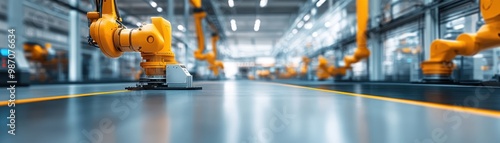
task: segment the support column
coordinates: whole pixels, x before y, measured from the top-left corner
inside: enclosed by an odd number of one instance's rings
[[[112,78],[114,79],[118,79],[120,76],[120,66],[119,59],[115,58],[112,59],[111,60],[110,58],[111,62]]]
[[[500,66],[499,59],[500,57],[499,52],[500,54],[500,49],[494,49],[493,52],[493,68],[494,74],[500,74]]]
[[[75,10],[70,10],[69,15],[69,47],[68,51],[69,55],[68,54],[69,61],[68,65],[69,69],[68,68],[69,74],[69,81],[72,82],[77,82],[82,80],[82,70],[81,55],[82,57],[81,50],[81,40],[80,25],[81,21],[80,20],[79,13]],[[78,7],[79,4],[79,0],[70,0],[69,3],[71,6]]]
[[[383,67],[382,60],[382,55],[383,57],[382,50],[383,52],[382,42],[378,33],[374,34],[371,34],[368,42],[369,44],[369,48],[371,52],[371,54],[368,60],[369,71],[369,80],[372,81],[381,81],[385,79],[383,79],[382,68]],[[379,24],[379,19],[378,17],[381,13],[381,0],[370,0],[369,10],[370,14],[370,28]]]
[[[190,53],[189,52],[190,41],[188,29],[189,29],[189,19],[191,19],[193,18],[190,18],[189,13],[190,7],[189,0],[184,0],[184,26],[186,30],[185,29],[184,36],[184,40],[186,44],[185,45],[185,63],[182,63],[187,67],[189,67],[188,64],[189,59],[188,58]],[[196,60],[193,61],[193,66],[192,70],[195,70],[196,72],[196,65],[197,67]]]
[[[93,76],[92,79],[95,80],[100,80],[101,78],[101,66],[100,62],[101,63],[100,59],[101,55],[101,51],[98,49],[94,50],[94,51],[92,55],[92,63],[93,65],[91,71]]]
[[[176,22],[175,15],[175,7],[174,0],[166,0],[167,2],[166,10],[167,20],[171,23],[172,29],[172,31],[176,31],[177,27],[180,24]],[[177,49],[173,49],[173,51],[176,56],[175,55],[175,60],[179,62],[180,60],[179,54],[180,55],[181,55],[181,51]],[[173,43],[171,43],[176,45],[171,48],[177,47],[177,45],[178,44]]]
[[[169,21],[173,24],[175,23],[175,16],[174,9],[175,7],[174,0],[167,0],[167,20]],[[172,27],[176,27],[177,26],[172,25]]]
[[[25,37],[24,14],[24,8],[23,4],[24,0],[10,0],[8,1],[7,12],[7,19],[8,29],[13,29],[15,30],[13,34],[15,35],[15,47],[14,51],[16,52],[16,56],[15,59],[17,63],[16,64],[16,72],[18,72],[18,74],[16,74],[16,80],[21,84],[29,84],[30,80],[29,65],[26,58],[25,57],[23,47],[25,41],[26,41]],[[7,39],[3,39],[1,40],[6,40],[7,42]],[[0,45],[3,46],[8,46],[6,45]],[[9,31],[4,31],[7,32]]]
[[[426,60],[430,58],[430,48],[432,41],[433,41],[438,38],[439,32],[439,26],[438,22],[439,22],[437,10],[435,9],[430,9],[425,12],[424,30],[423,32],[424,38],[423,36],[424,42],[423,40],[424,49],[423,47],[424,55],[424,60]],[[425,3],[426,5],[432,2],[434,0],[425,0]]]

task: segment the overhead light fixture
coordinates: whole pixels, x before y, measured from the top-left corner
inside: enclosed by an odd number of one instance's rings
[[[308,21],[310,19],[310,15],[308,14],[306,14],[303,19],[304,21]]]
[[[316,3],[316,7],[320,7],[322,5],[327,1],[325,0],[320,0]]]
[[[230,8],[231,6],[231,8],[234,7],[234,0],[228,0],[228,4]]]
[[[298,30],[297,29],[293,29],[292,32],[294,34],[298,33]]]
[[[259,31],[261,22],[260,19],[256,19],[254,27],[254,31],[257,31],[255,32]]]
[[[306,29],[311,29],[313,26],[312,22],[309,22],[305,24],[304,27]]]
[[[319,35],[317,34],[319,33],[316,32],[312,33],[313,38],[314,37],[317,37]]]
[[[312,8],[311,10],[311,14],[314,15],[318,14],[317,13],[317,9],[316,8]]]
[[[237,25],[235,20],[233,19],[232,18],[230,22],[232,31],[236,31],[237,29]]]
[[[455,30],[463,29],[464,27],[464,25],[462,24],[458,25],[457,25],[452,28]]]
[[[302,21],[300,21],[297,25],[298,28],[302,28],[304,26],[304,22]]]
[[[482,54],[477,54],[472,57],[474,58],[484,58],[484,55]]]
[[[265,7],[267,5],[268,1],[269,0],[261,0],[260,3],[260,7]]]
[[[328,28],[329,27],[331,26],[331,22],[327,22],[323,25]]]
[[[183,25],[179,25],[178,24],[177,29],[183,32],[185,32],[186,29],[185,28]]]
[[[157,3],[153,1],[151,1],[149,2],[152,7],[155,8],[157,7]]]
[[[157,7],[157,11],[160,12],[164,11],[163,10],[161,7]]]

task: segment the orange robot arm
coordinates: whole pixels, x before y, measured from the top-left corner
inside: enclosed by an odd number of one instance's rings
[[[455,41],[449,40],[443,40],[439,39],[432,42],[430,50],[430,59],[426,61],[421,64],[422,69],[425,76],[430,76],[449,77],[454,69],[454,65],[452,61],[457,55],[470,56],[474,55],[481,51],[492,48],[500,46],[500,0],[480,0],[480,6],[481,13],[485,21],[485,25],[482,26],[476,33],[472,34],[466,33],[459,35]]]
[[[290,66],[286,66],[286,72],[279,75],[279,78],[283,79],[287,79],[295,77],[297,74],[297,72],[293,66],[294,65],[288,65]]]
[[[51,44],[47,43],[44,48],[41,45],[33,43],[25,43],[23,48],[25,53],[27,53],[28,58],[31,60],[39,62],[44,62],[49,60],[48,57],[49,54],[47,50],[51,48]]]
[[[210,69],[212,70],[215,76],[218,76],[219,74],[219,70],[223,70],[224,69],[224,65],[223,65],[222,61],[217,60],[217,41],[219,40],[219,36],[217,34],[213,34],[212,37],[212,49],[213,49],[212,53],[209,53],[207,57],[207,60],[211,67]]]
[[[190,0],[191,5],[194,7],[194,20],[196,31],[197,38],[198,44],[198,48],[194,53],[194,57],[198,60],[204,60],[206,59],[206,55],[203,53],[205,49],[205,38],[203,32],[203,28],[202,21],[206,16],[206,12],[202,10],[202,0]]]
[[[370,52],[368,48],[367,47],[367,39],[366,35],[367,27],[369,16],[369,0],[358,0],[356,1],[357,17],[357,33],[356,37],[357,47],[353,55],[347,56],[344,58],[345,66],[341,68],[339,72],[341,75],[345,75],[345,70],[351,68],[351,65],[358,62],[363,59],[367,58],[370,56]]]
[[[310,61],[310,59],[308,57],[304,56],[302,58],[302,64],[303,64],[300,71],[300,73],[303,77],[306,73],[307,74]]]
[[[331,76],[333,75],[337,75],[337,69],[332,65],[333,66],[328,66],[328,60],[322,56],[319,56],[318,59],[318,65],[317,72],[316,74],[319,80],[323,80],[327,79]]]
[[[217,41],[219,40],[219,36],[217,34],[213,34],[212,37],[212,44],[213,52],[210,52],[206,54],[204,54],[205,48],[205,39],[203,31],[203,25],[202,21],[206,16],[207,15],[205,11],[203,11],[202,6],[202,0],[190,0],[191,5],[194,7],[194,17],[196,32],[198,44],[198,48],[194,53],[194,55],[195,59],[200,60],[206,60],[209,64],[209,68],[213,73],[216,76],[220,75],[219,74],[219,70],[224,68],[224,66],[222,62],[217,60]]]
[[[217,47],[217,43],[219,39],[219,38],[218,34],[213,34],[212,37],[212,47],[215,59],[217,59],[218,48]],[[224,69],[224,65],[223,65],[222,61],[216,60],[215,62],[215,66],[221,69]]]
[[[121,24],[121,19],[116,8],[116,4],[115,0],[96,0],[97,11],[87,13],[87,17],[91,23],[89,32],[92,39],[91,41],[97,44],[105,55],[112,58],[116,58],[121,56],[123,52],[140,52],[143,59],[141,66],[145,71],[146,75],[151,76],[165,76],[165,69],[167,64],[176,64],[175,56],[171,49],[171,26],[170,22],[160,17],[151,17],[152,24],[143,25],[136,29],[131,29],[127,28]]]

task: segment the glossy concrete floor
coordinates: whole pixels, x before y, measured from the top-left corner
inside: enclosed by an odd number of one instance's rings
[[[439,142],[458,143],[500,143],[500,117],[476,114],[472,111],[462,113],[461,108],[446,109],[354,96],[267,82],[245,81],[220,81],[218,82],[200,82],[194,83],[205,89],[197,91],[147,91],[117,92],[106,94],[22,104],[16,105],[16,136],[7,135],[7,118],[9,108],[5,106],[0,107],[0,143],[84,143],[88,142],[117,143],[244,143],[286,143],[290,142],[303,143],[429,143]],[[48,85],[17,88],[18,99],[24,99],[43,96],[66,95],[75,95],[86,93],[122,90],[126,86],[134,85],[132,83],[122,84],[75,85]],[[411,91],[392,90],[387,87],[387,93],[403,96]],[[346,91],[357,85],[345,86]],[[445,95],[454,96],[460,91]],[[1,100],[6,100],[5,94],[2,94]],[[428,94],[422,92],[412,94]],[[378,94],[384,95],[384,91]],[[341,90],[339,86],[336,90]]]
[[[323,89],[334,90],[355,93],[366,94],[393,98],[427,102],[451,105],[455,105],[483,109],[500,111],[500,87],[496,86],[469,86],[453,85],[431,84],[394,83],[384,83],[362,82],[346,82],[320,81],[286,80],[278,80],[274,82],[297,85]]]

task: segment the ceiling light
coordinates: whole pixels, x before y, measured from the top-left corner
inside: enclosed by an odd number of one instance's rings
[[[477,54],[472,57],[474,58],[484,58],[484,55],[482,54]]]
[[[179,30],[185,32],[186,29],[185,28],[183,25],[178,25],[177,28]]]
[[[150,1],[150,5],[154,8],[158,7],[157,6],[157,3],[153,1]]]
[[[327,22],[323,25],[328,28],[329,27],[331,26],[331,23],[329,22]]]
[[[305,20],[303,21],[308,21],[310,19],[310,15],[308,14],[306,15],[305,15],[303,19]]]
[[[298,30],[297,29],[293,29],[292,32],[294,34],[298,33]]]
[[[316,3],[316,7],[320,7],[322,5],[327,1],[325,0],[320,0]]]
[[[305,24],[304,28],[307,29],[311,29],[313,26],[312,22],[307,22],[309,23]]]
[[[231,8],[234,7],[234,0],[228,0],[228,4],[230,8],[231,6]]]
[[[260,19],[256,19],[254,27],[254,31],[257,31],[255,32],[259,31],[261,22]]]
[[[261,0],[260,3],[260,7],[265,7],[267,4],[268,0]]]
[[[314,7],[311,11],[312,16],[313,15],[316,15],[317,13],[317,9],[315,8]]]
[[[464,25],[462,24],[458,25],[457,25],[452,28],[455,30],[463,29],[464,27]]]
[[[232,18],[230,22],[232,31],[236,31],[237,29],[236,21],[233,19]]]
[[[316,32],[312,33],[313,38],[314,37],[317,37],[319,35],[317,34],[319,33]]]
[[[298,28],[302,28],[303,25],[304,27],[304,22],[302,21],[300,21],[297,25]]]
[[[157,11],[160,12],[164,11],[163,10],[161,7],[157,7]]]

